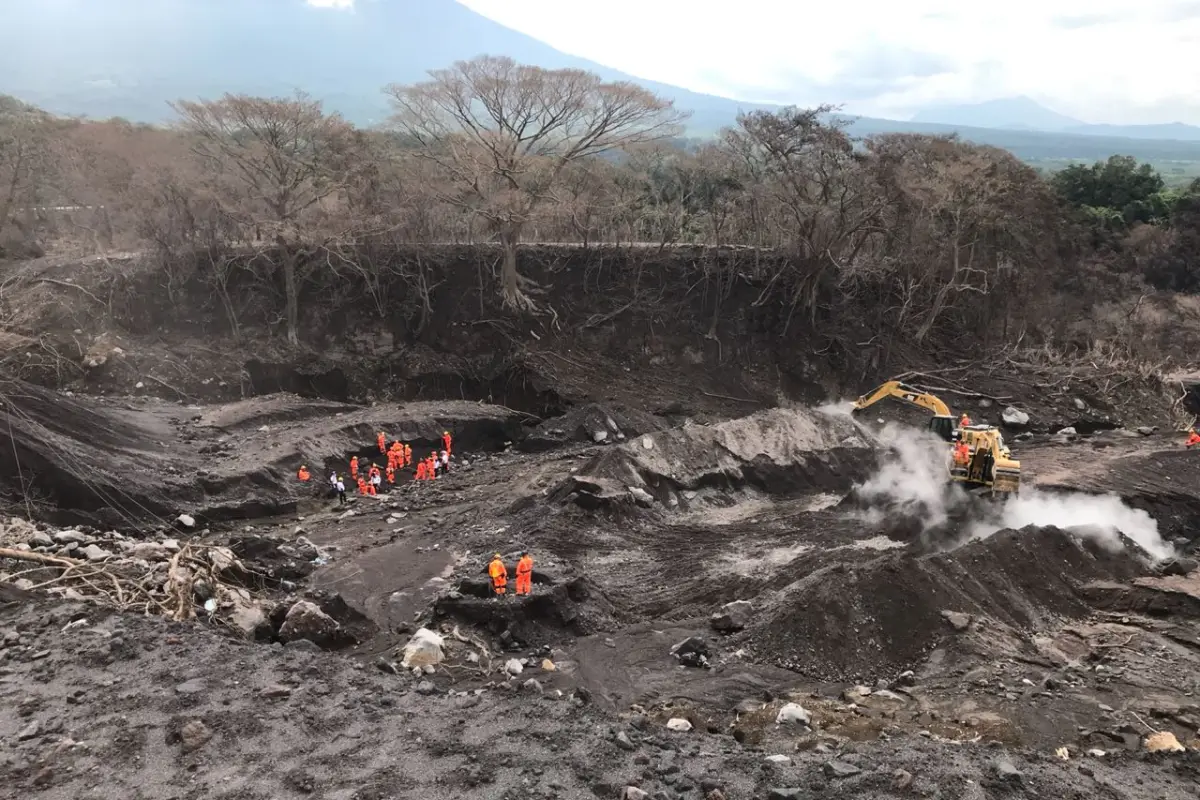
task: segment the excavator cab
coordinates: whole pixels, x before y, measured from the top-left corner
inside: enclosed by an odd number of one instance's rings
[[[940,438],[947,442],[952,442],[956,440],[957,434],[955,422],[951,417],[935,415],[930,419],[929,426],[929,430]]]

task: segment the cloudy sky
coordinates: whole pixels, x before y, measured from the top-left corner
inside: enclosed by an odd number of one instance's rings
[[[902,118],[918,107],[1025,94],[1084,121],[1118,123],[1183,121],[1200,125],[1200,0],[1008,0],[1004,3],[973,3],[956,0],[858,0],[822,4],[797,0],[606,0],[601,4],[564,0],[458,0],[465,6],[563,50],[638,76],[749,101],[812,103],[831,99],[821,88],[834,86],[849,112]],[[353,5],[354,0],[308,0],[319,5]]]

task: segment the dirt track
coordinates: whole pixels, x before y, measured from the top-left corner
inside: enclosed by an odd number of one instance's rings
[[[881,458],[871,433],[802,409],[709,427],[675,425],[665,417],[608,411],[623,436],[597,443],[593,428],[608,422],[595,410],[537,427],[528,453],[520,415],[471,403],[363,409],[277,397],[199,410],[140,403],[71,401],[81,419],[121,420],[181,437],[161,450],[163,462],[181,465],[188,431],[221,449],[196,463],[223,485],[216,496],[158,493],[163,519],[136,534],[153,540],[180,509],[238,509],[243,518],[269,498],[281,515],[235,521],[210,512],[204,542],[247,536],[290,542],[306,536],[330,558],[294,589],[276,587],[265,594],[281,599],[314,589],[338,593],[379,627],[355,648],[334,653],[299,644],[249,643],[201,623],[171,623],[8,593],[0,613],[1,738],[0,784],[44,797],[617,798],[631,784],[663,797],[767,798],[772,789],[795,789],[803,796],[927,796],[1193,797],[1199,776],[1200,575],[1162,575],[1131,541],[1117,551],[1054,529],[1009,530],[943,553],[868,519],[841,499]],[[1017,446],[1030,484],[1116,492],[1162,520],[1163,533],[1193,551],[1200,469],[1174,438],[1101,435],[1071,441],[1038,440]],[[429,444],[445,425],[459,434],[458,469],[433,485],[403,484],[385,498],[353,498],[349,516],[316,488],[300,488],[290,475],[296,461],[327,469],[354,452],[369,454],[377,427]],[[447,662],[430,677],[392,673],[398,648],[418,625],[460,632],[488,651],[478,665],[465,658],[476,647],[449,638]],[[489,555],[531,550],[539,573],[532,599],[497,602],[476,596]],[[735,599],[755,604],[744,630],[721,635],[710,628],[709,615]],[[691,635],[707,640],[709,668],[682,667],[669,651]],[[1193,750],[1182,754],[1146,754],[1141,738],[1152,729],[1170,731]],[[790,699],[812,712],[811,726],[775,726],[774,714]],[[512,656],[530,660],[518,679],[498,670]],[[664,726],[670,717],[688,718],[696,730],[674,734]],[[126,447],[92,437],[98,451]]]

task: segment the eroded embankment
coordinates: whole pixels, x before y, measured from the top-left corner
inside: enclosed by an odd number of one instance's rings
[[[1124,549],[1114,549],[1053,527],[1030,527],[1019,530],[1005,530],[947,553],[921,556],[912,551],[890,554],[859,564],[843,563],[812,573],[781,592],[771,611],[757,618],[743,637],[758,657],[818,679],[865,680],[894,677],[897,672],[918,664],[949,635],[967,636],[970,645],[985,653],[1023,639],[1025,634],[1051,627],[1058,620],[1085,616],[1093,610],[1087,586],[1097,581],[1123,582],[1151,573],[1149,560],[1132,541],[1124,540]]]
[[[726,506],[739,491],[753,489],[775,495],[846,491],[870,472],[875,462],[870,446],[850,420],[813,410],[778,408],[711,426],[689,425],[640,437],[599,454],[555,489],[554,496],[560,499],[570,498],[585,508],[658,503],[669,509],[687,509],[711,502]]]

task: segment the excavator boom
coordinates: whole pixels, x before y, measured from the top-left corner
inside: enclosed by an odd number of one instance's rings
[[[854,410],[861,411],[885,398],[892,397],[925,408],[938,416],[951,417],[951,412],[944,402],[934,395],[923,392],[902,382],[893,380],[883,384],[870,393],[859,398],[854,405]]]

